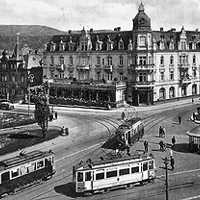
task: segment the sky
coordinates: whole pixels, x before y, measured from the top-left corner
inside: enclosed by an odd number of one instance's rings
[[[0,0],[0,24],[29,24],[45,25],[65,31],[72,30],[80,30],[83,26],[87,29],[93,28],[94,30],[107,29],[113,29],[120,26],[122,30],[132,30],[132,20],[138,12],[138,7],[141,1],[139,0]],[[145,7],[145,12],[151,19],[152,30],[159,30],[160,27],[164,27],[164,31],[171,28],[175,28],[179,31],[184,24],[185,30],[194,30],[198,28],[200,29],[200,0],[142,0]]]

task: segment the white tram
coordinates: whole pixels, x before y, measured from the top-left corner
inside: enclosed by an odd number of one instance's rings
[[[155,177],[155,160],[151,156],[143,155],[138,155],[136,156],[127,156],[122,158],[118,158],[114,160],[104,160],[93,162],[90,160],[85,163],[82,162],[77,166],[73,168],[73,175],[76,187],[76,193],[85,193],[89,192],[92,193],[100,191],[105,191],[117,187],[121,186],[125,186],[129,187],[135,184],[153,180]]]

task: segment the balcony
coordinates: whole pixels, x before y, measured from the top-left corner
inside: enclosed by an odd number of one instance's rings
[[[77,65],[77,68],[76,66],[77,70],[90,70],[90,65],[86,64],[88,65]]]
[[[153,81],[149,81],[137,82],[134,84],[137,88],[144,87],[153,87],[154,86],[155,80],[151,80]]]
[[[178,65],[180,69],[188,69],[190,65],[187,63],[179,63]]]
[[[105,72],[106,71],[112,72],[113,70],[113,66],[111,65],[105,65],[104,68]]]
[[[153,71],[154,69],[154,64],[139,65],[135,65],[131,64],[133,65],[128,66],[128,70],[131,71]]]
[[[192,82],[191,78],[185,77],[181,78],[179,81],[180,85],[185,84],[190,84]]]

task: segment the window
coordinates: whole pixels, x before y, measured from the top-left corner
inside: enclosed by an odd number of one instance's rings
[[[147,74],[145,73],[139,73],[139,82],[146,82],[147,80]]]
[[[85,181],[91,181],[92,176],[91,178],[91,172],[85,172]]]
[[[181,50],[186,50],[186,43],[187,42],[183,41],[181,43]]]
[[[34,162],[35,163],[31,163],[30,167],[29,165],[28,168],[29,173],[30,173],[36,170],[36,163]]]
[[[107,76],[107,80],[112,80],[112,73],[108,73]]]
[[[146,65],[146,56],[139,56],[139,65]]]
[[[118,46],[119,50],[123,50],[124,48],[124,43],[122,39],[120,39]]]
[[[170,80],[174,80],[174,71],[170,71]]]
[[[148,170],[148,162],[144,162],[146,163],[143,163],[143,171],[144,171]]]
[[[146,37],[144,36],[140,36],[140,46],[145,46],[146,44]]]
[[[118,176],[117,175],[117,170],[113,170],[115,171],[110,171],[106,173],[106,177],[109,178]]]
[[[54,65],[54,57],[52,55],[50,58],[51,62],[50,60],[51,63],[49,64]]]
[[[8,170],[6,173],[5,171],[2,175],[1,173],[1,181],[2,183],[7,181],[10,180],[10,174]]]
[[[193,59],[193,64],[196,64],[196,56],[194,54]]]
[[[73,65],[73,57],[71,55],[69,58],[69,64],[72,65]]]
[[[119,57],[120,65],[123,65],[123,56],[121,56]]]
[[[104,173],[97,173],[96,176],[96,180],[99,180],[104,179]]]
[[[102,65],[104,65],[104,57],[102,60]]]
[[[163,65],[164,65],[164,56],[161,56],[160,59],[160,64]]]
[[[122,82],[123,80],[123,73],[120,73],[119,76],[119,78]]]
[[[83,173],[82,172],[78,172],[77,181],[79,182],[83,182]]]
[[[112,65],[112,57],[109,56],[107,59],[107,61],[108,65]]]
[[[175,91],[174,87],[170,87],[169,92],[169,98],[174,98],[175,96]]]
[[[39,169],[43,167],[44,165],[44,161],[42,160],[40,161],[38,161],[37,164],[37,169]]]
[[[60,56],[60,65],[63,65],[64,63],[64,57],[62,56]]]
[[[129,168],[125,168],[127,169],[121,169],[119,170],[119,174],[120,176],[129,174],[130,173],[129,170],[130,172]]]
[[[135,166],[137,167],[132,167],[131,169],[131,173],[138,173],[139,171],[139,166]]]
[[[12,82],[13,82],[17,81],[15,80],[15,76],[13,74],[12,78]]]
[[[196,78],[197,73],[195,68],[194,70],[193,68],[193,77]]]
[[[174,63],[174,58],[171,54],[170,59],[170,65],[173,65]]]
[[[149,160],[149,169],[153,169],[154,167],[154,163],[152,159],[150,162]]]
[[[99,56],[97,56],[97,65],[100,65],[101,64],[101,60]]]
[[[11,170],[11,178],[14,178],[19,176],[19,168]]]
[[[160,72],[160,80],[163,81],[164,79],[164,72]]]

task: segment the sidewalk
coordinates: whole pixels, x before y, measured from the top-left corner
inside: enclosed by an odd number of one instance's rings
[[[127,105],[127,106],[109,110],[90,108],[87,107],[83,108],[77,107],[63,106],[57,105],[59,106],[52,105],[50,105],[50,109],[53,106],[53,110],[59,112],[72,112],[70,111],[79,112],[84,112],[89,113],[87,112],[96,113],[108,113],[117,112],[121,112],[125,109],[132,108],[137,112],[152,111],[161,111],[162,109],[166,109],[171,108],[177,106],[189,105],[193,103],[191,99],[184,99],[182,100],[181,100],[173,102],[169,102],[158,104],[145,106],[141,106],[135,107],[137,106],[131,106]],[[19,108],[24,108],[29,107],[25,104],[15,104],[15,108],[21,109]],[[199,98],[194,98],[194,103],[192,104],[197,104],[198,102],[200,105],[200,101]],[[34,110],[35,105],[30,105],[30,110]]]

